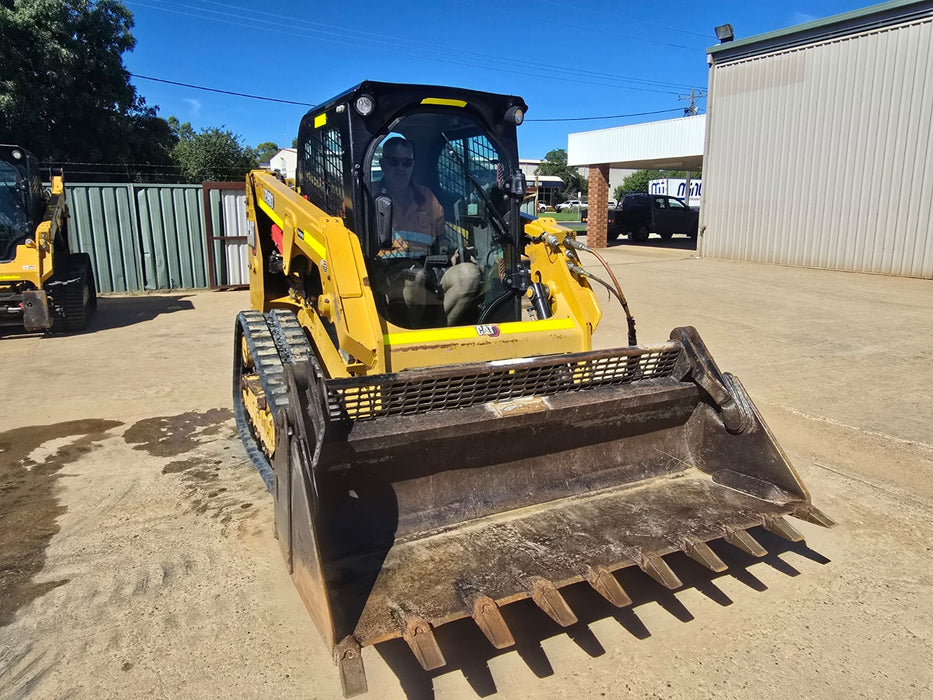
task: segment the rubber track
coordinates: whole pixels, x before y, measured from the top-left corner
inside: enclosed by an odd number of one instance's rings
[[[292,311],[276,310],[266,314],[252,310],[239,313],[238,321],[243,330],[243,336],[254,362],[256,372],[273,416],[280,410],[288,407],[289,400],[283,362],[295,363],[313,358],[313,352],[303,329]],[[248,454],[271,491],[273,480],[271,463],[248,428],[244,409],[241,421],[238,415],[238,427],[246,446]]]
[[[87,260],[82,258],[73,267],[70,271],[70,278],[63,286],[64,292],[63,296],[64,322],[65,328],[70,331],[81,331],[87,328],[91,311],[89,298],[87,307],[85,306],[84,295],[86,285],[93,282],[89,280],[90,268]],[[80,256],[76,255],[71,258],[77,258]]]

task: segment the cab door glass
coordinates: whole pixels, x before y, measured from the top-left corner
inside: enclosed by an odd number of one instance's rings
[[[385,198],[391,201],[391,242],[378,240],[376,222],[370,226],[367,264],[378,311],[389,322],[405,328],[431,328],[516,320],[513,304],[498,302],[508,294],[501,281],[505,246],[510,244],[508,217],[510,202],[503,191],[504,173],[509,171],[506,160],[480,124],[460,112],[416,112],[400,119],[376,143],[365,167],[374,211],[385,211]]]
[[[15,245],[18,240],[29,233],[29,215],[24,206],[24,190],[21,177],[18,171],[8,163],[0,162],[0,260],[10,260],[15,250]]]

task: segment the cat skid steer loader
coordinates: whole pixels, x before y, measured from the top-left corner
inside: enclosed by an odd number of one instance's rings
[[[86,329],[91,314],[96,306],[96,291],[90,257],[85,253],[77,253],[70,250],[67,229],[69,215],[61,172],[51,175],[51,193],[44,191],[36,157],[19,146],[0,145],[0,326],[19,326],[28,331],[47,330],[80,331]]]
[[[500,607],[528,597],[559,625],[577,621],[560,588],[585,580],[616,607],[631,604],[614,571],[634,565],[671,590],[683,585],[663,557],[679,550],[715,572],[727,567],[708,542],[722,540],[755,556],[766,552],[747,530],[760,526],[793,541],[802,539],[785,515],[829,526],[736,377],[721,372],[693,327],[675,328],[667,341],[639,346],[622,290],[585,270],[580,256],[593,252],[552,219],[528,217],[519,210],[527,188],[518,163],[516,132],[527,108],[521,98],[442,87],[364,82],[308,113],[299,124],[297,177],[293,185],[266,171],[252,171],[246,179],[251,310],[240,313],[235,326],[233,391],[237,424],[249,454],[273,493],[276,535],[295,584],[335,659],[347,697],[367,690],[360,648],[402,636],[426,670],[446,664],[433,628],[469,616],[497,649],[515,644]],[[591,284],[604,284],[618,297],[630,322],[628,347],[593,351],[590,341],[602,314]],[[395,169],[411,170],[391,195]]]

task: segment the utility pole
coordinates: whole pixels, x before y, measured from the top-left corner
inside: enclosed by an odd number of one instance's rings
[[[690,100],[690,106],[684,109],[684,116],[692,116],[698,114],[698,109],[695,103],[697,99],[704,98],[708,95],[705,91],[698,91],[692,88],[689,95],[678,95],[678,100]]]
[[[693,116],[698,114],[698,109],[696,105],[696,100],[707,96],[706,91],[698,91],[691,88],[689,96],[678,95],[678,100],[689,100],[690,104],[684,110],[684,116]],[[691,171],[685,168],[685,184],[684,201],[687,207],[690,208],[690,191],[692,182]]]

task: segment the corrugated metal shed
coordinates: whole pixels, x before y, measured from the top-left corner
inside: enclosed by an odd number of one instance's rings
[[[144,288],[142,262],[139,247],[135,199],[131,185],[81,184],[66,184],[66,194],[71,218],[69,227],[73,248],[91,254],[99,292],[115,292],[136,291]]]
[[[212,251],[214,287],[249,285],[246,203],[245,185],[235,189],[217,189],[210,187],[210,183],[204,183],[207,193]]]
[[[139,224],[146,284],[146,289],[198,288],[207,286],[205,239],[200,186],[174,185],[159,185],[150,187],[136,187],[136,194],[139,211]]]
[[[75,236],[76,248],[91,255],[97,277],[99,292],[114,292],[206,287],[205,237],[200,185],[83,184],[66,184],[71,220],[71,233]]]
[[[706,256],[825,268],[933,278],[933,18],[933,2],[893,2],[711,49],[707,134],[708,146],[703,171],[700,254]]]
[[[697,169],[702,164],[706,115],[698,115],[688,117],[568,134],[568,165],[585,166],[608,163],[610,167],[635,168]]]

